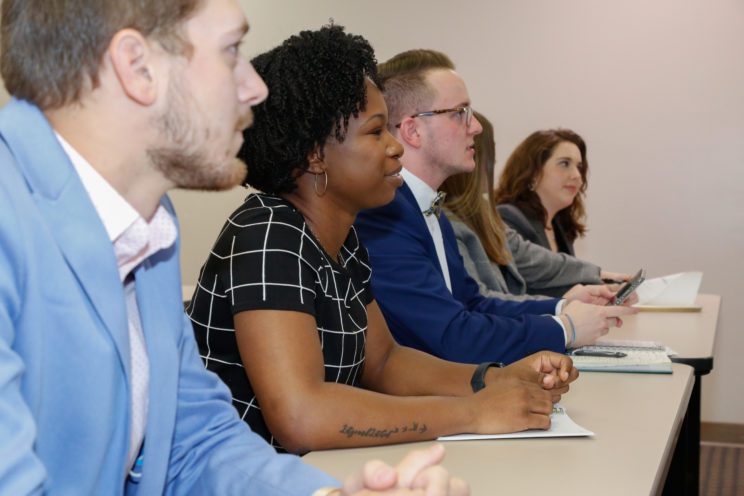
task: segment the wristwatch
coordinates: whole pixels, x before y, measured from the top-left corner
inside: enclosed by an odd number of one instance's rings
[[[473,392],[477,392],[486,387],[485,380],[485,375],[489,367],[503,368],[504,364],[500,362],[484,362],[477,366],[473,375],[470,382]]]

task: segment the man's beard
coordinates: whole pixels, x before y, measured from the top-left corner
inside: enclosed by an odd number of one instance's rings
[[[246,164],[236,157],[227,157],[221,162],[210,161],[207,155],[206,145],[210,142],[210,128],[199,129],[194,126],[188,110],[195,105],[185,97],[186,93],[175,77],[171,79],[168,92],[168,100],[165,112],[156,118],[155,126],[164,137],[168,145],[148,149],[147,153],[154,166],[169,180],[179,188],[207,190],[227,190],[239,184],[245,179],[247,169]],[[236,130],[248,127],[252,122],[252,112],[249,111],[236,126]]]
[[[217,191],[226,190],[242,183],[246,175],[247,168],[244,162],[237,158],[227,160],[221,164],[210,164],[204,156],[196,150],[188,150],[176,147],[169,148],[157,148],[148,151],[148,155],[158,170],[178,188]]]

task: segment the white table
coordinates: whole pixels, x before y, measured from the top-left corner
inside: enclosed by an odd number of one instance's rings
[[[674,363],[672,375],[650,374],[583,373],[561,401],[574,421],[595,433],[594,437],[463,441],[446,442],[447,454],[444,464],[451,472],[466,479],[471,485],[473,495],[503,494],[508,495],[630,495],[655,494],[661,491],[677,437],[693,387],[693,371],[691,367]],[[431,443],[415,443],[401,445],[313,452],[303,457],[306,462],[341,478],[358,469],[367,459],[378,458],[393,464],[411,449]]]
[[[613,339],[627,339],[660,341],[679,353],[672,360],[692,366],[695,374],[695,381],[688,409],[665,490],[665,494],[676,496],[698,496],[699,490],[701,391],[702,376],[707,374],[713,369],[715,347],[721,298],[717,295],[699,294],[695,303],[703,308],[700,312],[652,311],[644,311],[624,319],[624,324],[622,328],[612,330],[606,337]]]

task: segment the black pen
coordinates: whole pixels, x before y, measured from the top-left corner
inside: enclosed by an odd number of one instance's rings
[[[623,280],[610,278],[602,278],[602,280],[601,281],[606,284],[621,284],[627,281]]]
[[[620,358],[628,356],[626,353],[615,351],[589,350],[578,349],[572,352],[572,355],[579,356],[607,357],[616,358]]]

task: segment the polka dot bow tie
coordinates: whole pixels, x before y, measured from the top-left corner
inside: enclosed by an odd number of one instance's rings
[[[437,195],[432,202],[430,207],[423,212],[425,216],[435,215],[438,219],[441,214],[441,206],[444,201],[446,196],[445,192],[439,191]]]

